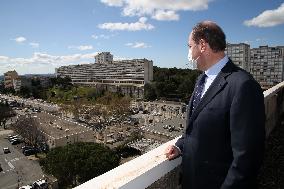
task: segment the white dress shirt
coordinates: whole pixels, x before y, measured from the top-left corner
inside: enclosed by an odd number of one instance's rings
[[[228,56],[226,55],[225,54],[224,58],[223,58],[218,62],[212,66],[207,70],[206,69],[205,73],[207,76],[205,80],[205,83],[204,88],[202,92],[201,99],[205,93],[213,82],[214,80],[217,76],[221,70],[226,64],[229,60]]]

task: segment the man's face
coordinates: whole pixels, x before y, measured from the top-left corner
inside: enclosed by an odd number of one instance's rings
[[[195,49],[197,45],[192,38],[192,31],[189,36],[188,45],[189,48],[191,49],[193,57],[195,60],[194,53],[193,55],[194,49]]]
[[[189,50],[191,50],[192,58],[195,60],[197,60],[197,64],[198,62],[199,63],[198,59],[199,59],[200,54],[201,55],[199,48],[199,45],[195,43],[195,42],[192,38],[192,31],[189,36],[188,45]],[[197,65],[198,69],[199,69],[198,65],[200,64],[198,64]]]

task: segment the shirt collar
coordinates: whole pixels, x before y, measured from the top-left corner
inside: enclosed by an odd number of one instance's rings
[[[226,64],[229,60],[228,56],[226,54],[222,59],[212,66],[207,70],[206,69],[205,73],[209,78],[212,77],[216,77],[219,73],[221,70]]]

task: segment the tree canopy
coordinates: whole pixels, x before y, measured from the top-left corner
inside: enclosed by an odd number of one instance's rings
[[[26,117],[27,116],[19,116],[17,120],[13,125],[12,123],[12,129],[22,136],[25,140],[25,142],[32,146],[39,147],[42,143],[46,143],[47,140],[45,135],[41,132],[40,125],[37,119],[34,118],[30,116]]]
[[[181,100],[185,102],[187,102],[189,99],[194,88],[196,78],[200,73],[199,71],[195,70],[184,69],[172,68],[161,68],[154,66],[153,69],[153,82],[145,84],[145,99],[148,100],[162,99],[171,100]]]
[[[91,179],[104,173],[118,166],[120,161],[120,157],[113,151],[107,147],[103,146],[102,144],[90,143],[84,143],[80,142],[80,143],[71,144],[63,147],[58,147],[53,149],[47,154],[46,158],[41,160],[40,162],[46,172],[53,175],[58,179],[59,183],[59,188],[63,188],[72,187],[76,186]]]
[[[6,129],[6,123],[8,120],[10,118],[16,115],[15,114],[15,113],[10,106],[6,103],[1,103],[0,101],[0,126],[3,126],[4,129]]]

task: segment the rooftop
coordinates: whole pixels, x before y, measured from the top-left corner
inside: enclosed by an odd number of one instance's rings
[[[74,122],[74,121],[50,114],[49,113],[41,112],[42,113],[33,114],[32,117],[36,118],[40,123],[40,128],[41,126],[43,132],[49,136],[53,138],[59,138],[70,135],[83,132],[90,131],[90,129],[81,124]]]

